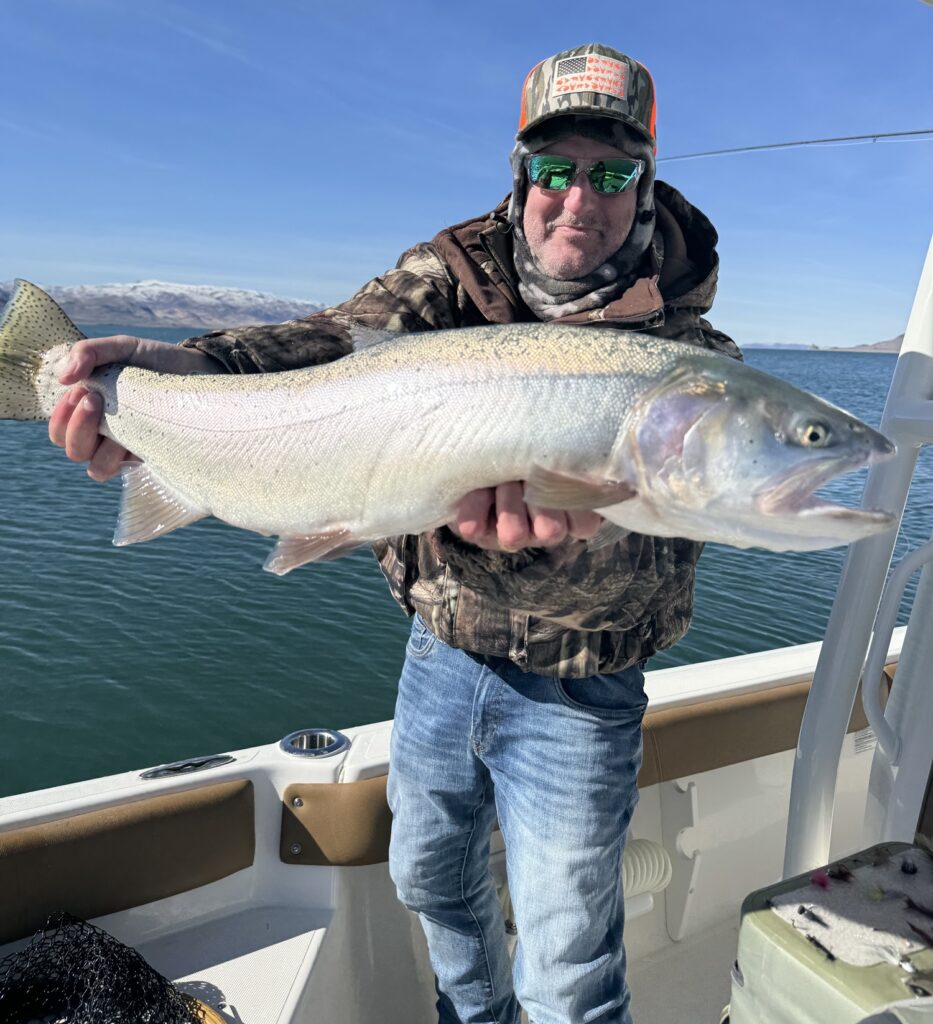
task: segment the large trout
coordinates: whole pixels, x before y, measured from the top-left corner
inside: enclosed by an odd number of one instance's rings
[[[323,366],[266,375],[170,375],[118,364],[99,369],[84,384],[104,399],[103,431],[144,460],[123,470],[123,502],[113,543],[123,545],[150,539],[208,516],[279,539],[264,566],[279,575],[306,562],[333,557],[382,537],[420,533],[454,520],[460,499],[474,489],[522,479],[529,504],[556,509],[597,509],[612,524],[595,543],[606,543],[624,530],[780,550],[808,550],[844,544],[892,526],[895,517],[884,511],[848,509],[816,498],[813,492],[832,478],[893,453],[884,436],[832,404],[727,357],[681,343],[610,329],[524,323],[397,336]],[[54,302],[36,286],[20,280],[0,318],[0,419],[45,420],[66,389],[56,381],[73,344],[84,337]]]

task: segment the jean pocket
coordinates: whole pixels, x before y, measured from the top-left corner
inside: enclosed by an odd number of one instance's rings
[[[416,613],[413,620],[411,632],[406,648],[407,656],[415,658],[423,658],[429,654],[437,639],[436,635],[430,630],[420,614]]]
[[[563,704],[576,710],[602,718],[638,720],[643,716],[647,705],[647,696],[644,690],[644,675],[639,667],[633,667],[622,672],[581,678],[554,679],[557,696]]]

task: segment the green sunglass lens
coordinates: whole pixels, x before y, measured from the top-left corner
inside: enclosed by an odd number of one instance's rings
[[[628,159],[609,159],[592,164],[586,171],[593,188],[601,194],[616,194],[627,191],[637,182],[642,165],[640,161]],[[577,174],[577,164],[569,158],[546,155],[534,155],[528,159],[528,173],[531,182],[541,188],[554,191],[565,191],[571,187]]]
[[[545,189],[561,191],[568,189],[572,184],[575,173],[575,166],[572,160],[545,156],[532,156],[528,164],[529,177],[532,183]]]
[[[637,181],[640,165],[638,161],[628,160],[614,160],[610,159],[596,164],[589,170],[589,178],[596,191],[607,194],[615,194],[623,192],[632,187]]]

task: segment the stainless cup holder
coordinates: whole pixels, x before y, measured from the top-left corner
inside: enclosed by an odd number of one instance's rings
[[[346,736],[338,731],[319,728],[298,730],[288,735],[280,741],[280,748],[286,753],[293,756],[308,757],[329,757],[343,752],[349,748],[350,742]]]

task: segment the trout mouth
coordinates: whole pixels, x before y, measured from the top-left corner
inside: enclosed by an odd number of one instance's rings
[[[883,509],[852,508],[818,497],[814,492],[835,478],[888,458],[893,454],[892,450],[871,453],[867,458],[862,455],[840,460],[837,456],[807,463],[776,479],[772,479],[756,491],[753,497],[757,508],[763,515],[774,517],[797,516],[843,519],[875,524],[879,526],[891,524],[896,518],[893,513]]]

